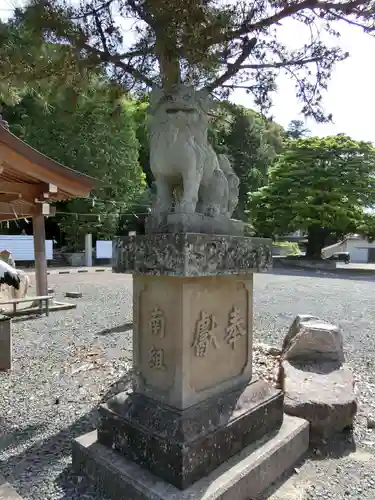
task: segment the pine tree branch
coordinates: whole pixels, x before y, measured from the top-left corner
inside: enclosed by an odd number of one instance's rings
[[[323,2],[319,0],[305,0],[300,3],[296,3],[288,6],[276,13],[255,23],[251,23],[251,19],[245,19],[241,26],[238,29],[227,32],[220,36],[211,38],[207,33],[208,47],[219,43],[228,42],[236,38],[265,29],[285,19],[306,9],[311,10],[319,9],[327,12],[332,11],[348,15],[357,7],[368,5],[368,0],[354,0],[347,2],[339,3],[327,2]]]
[[[145,84],[149,87],[152,87],[154,84],[153,80],[149,78],[129,63],[118,59],[118,56],[113,56],[109,53],[100,50],[92,46],[87,43],[82,43],[80,47],[90,53],[98,57],[101,62],[115,64],[117,67],[122,69],[133,77],[137,79]]]
[[[277,68],[281,68],[291,66],[303,66],[310,63],[319,62],[325,59],[323,55],[318,57],[316,57],[291,61],[269,63],[259,64],[253,64],[243,65],[239,68],[240,70],[245,69],[254,69]]]
[[[155,21],[151,14],[143,9],[138,5],[137,5],[135,0],[127,0],[128,4],[131,8],[140,18],[142,20],[152,28],[156,33],[157,29],[156,23]]]
[[[109,52],[105,36],[97,13],[95,13],[94,16],[95,24],[99,34],[99,36],[101,40],[104,51],[107,54],[109,54]]]
[[[348,24],[359,28],[363,29],[365,33],[373,33],[371,32],[375,31],[375,26],[371,27],[369,27],[361,23],[356,22],[350,19],[345,18],[345,17],[340,15],[336,13],[333,13],[336,19],[343,21]]]
[[[212,82],[205,86],[205,89],[210,92],[211,92],[216,88],[221,86],[239,71],[244,61],[249,57],[257,42],[256,37],[251,39],[244,39],[243,41],[244,43],[241,54],[238,56],[234,63],[227,65],[227,70],[219,77]]]
[[[111,56],[114,63],[119,60],[120,61],[126,58],[129,59],[135,57],[141,57],[146,56],[152,54],[154,54],[155,50],[155,46],[150,46],[152,47],[146,47],[143,49],[135,50]]]
[[[88,17],[96,15],[103,10],[104,10],[110,7],[112,3],[113,3],[117,0],[108,0],[98,7],[87,11],[77,16],[72,17],[71,19],[74,20],[79,20],[84,19]]]

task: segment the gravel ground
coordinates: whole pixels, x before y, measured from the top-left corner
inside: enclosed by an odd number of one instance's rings
[[[14,367],[10,374],[0,373],[0,471],[25,500],[103,500],[85,478],[77,478],[70,472],[70,451],[72,438],[93,429],[96,423],[96,405],[118,387],[117,380],[124,386],[129,381],[131,362],[131,280],[129,276],[94,273],[78,275],[51,275],[48,284],[56,290],[58,298],[62,299],[66,291],[79,291],[83,293],[76,310],[51,313],[49,318],[15,320],[13,329]],[[303,500],[321,498],[340,500],[374,499],[375,487],[375,430],[367,430],[366,417],[375,412],[374,345],[372,335],[375,322],[375,282],[368,278],[337,279],[328,276],[279,273],[255,276],[254,341],[280,345],[288,327],[297,313],[310,313],[337,324],[342,328],[348,357],[356,376],[360,409],[353,436],[341,436],[310,454],[278,491],[271,491],[263,498],[276,499]],[[258,373],[266,373],[267,362],[258,351],[255,357]]]

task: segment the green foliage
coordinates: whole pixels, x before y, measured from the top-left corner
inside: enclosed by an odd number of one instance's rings
[[[289,124],[286,133],[287,138],[292,139],[300,139],[310,135],[310,130],[306,128],[304,122],[300,120],[292,120]]]
[[[362,224],[358,227],[357,231],[363,236],[369,240],[367,241],[373,242],[375,239],[375,217],[374,213],[370,212],[372,213],[365,213],[363,219]]]
[[[300,229],[307,229],[310,248],[307,249],[307,255],[319,256],[327,237],[333,233],[338,236],[349,232],[353,232],[363,223],[364,209],[375,204],[375,151],[371,143],[355,141],[342,134],[334,137],[301,139],[294,141],[289,141],[276,163],[269,172],[269,184],[251,195],[252,214],[257,232],[264,235],[283,234]]]
[[[147,185],[150,187],[153,181],[153,175],[150,168],[149,157],[149,153],[148,114],[148,98],[143,98],[142,100],[136,101],[134,107],[133,116],[135,121],[137,138],[139,143],[139,161],[146,178]]]
[[[374,24],[374,3],[368,0],[339,0],[332,2],[297,0],[261,0],[233,2],[228,0],[207,0],[200,2],[193,0],[88,0],[80,2],[73,0],[29,0],[25,8],[18,11],[14,24],[18,28],[22,26],[16,35],[30,37],[30,54],[12,52],[12,33],[4,32],[1,46],[7,47],[7,61],[18,60],[17,80],[23,82],[37,81],[52,68],[53,80],[63,82],[67,73],[75,80],[96,68],[105,68],[116,84],[127,91],[143,91],[155,84],[168,87],[180,81],[188,82],[211,91],[216,89],[223,97],[236,87],[244,88],[253,95],[256,104],[263,108],[270,108],[271,94],[277,90],[276,79],[281,71],[296,81],[296,95],[301,102],[302,112],[321,121],[328,119],[321,107],[322,93],[326,88],[334,64],[348,56],[340,47],[326,41],[339,36],[338,30],[345,22],[371,32]],[[308,43],[302,35],[300,48],[289,48],[278,35],[277,26],[292,22],[298,27],[303,26],[309,39]],[[34,58],[46,40],[61,44],[65,48],[57,53],[57,58]],[[12,75],[13,64],[0,66],[4,79]]]
[[[102,68],[95,62],[81,54],[77,58],[77,53],[73,47],[67,44],[56,43],[56,39],[51,38],[47,44],[45,36],[36,36],[35,29],[30,23],[23,22],[21,12],[17,11],[15,17],[6,23],[0,23],[0,100],[4,103],[10,105],[19,103],[24,96],[34,96],[46,104],[49,97],[65,99],[67,89],[73,96],[74,92],[78,94],[83,90],[91,87],[92,78],[95,73],[98,77],[103,73]],[[116,92],[112,85],[111,92]]]
[[[211,125],[210,138],[217,152],[227,154],[231,161],[234,170],[240,179],[239,203],[235,215],[239,219],[248,220],[248,194],[256,190],[267,182],[268,170],[278,154],[281,150],[284,131],[280,126],[273,122],[265,119],[254,111],[224,101],[218,108],[218,114]]]
[[[285,255],[292,255],[297,256],[301,254],[301,251],[298,245],[298,243],[294,242],[284,241],[282,242],[275,242],[274,241],[273,246],[282,248]]]
[[[136,136],[136,127],[133,115],[134,103],[124,100],[114,104],[105,81],[93,79],[90,88],[83,94],[73,96],[69,88],[46,108],[35,96],[25,96],[18,105],[6,108],[4,114],[10,125],[13,132],[35,148],[61,163],[98,179],[101,183],[92,194],[92,199],[75,199],[59,206],[58,211],[68,213],[57,217],[61,227],[71,247],[82,247],[84,236],[87,232],[92,232],[96,237],[110,238],[115,234],[118,214],[131,210],[144,189],[145,183],[143,174],[138,162],[138,142]],[[78,216],[68,214],[88,214]]]

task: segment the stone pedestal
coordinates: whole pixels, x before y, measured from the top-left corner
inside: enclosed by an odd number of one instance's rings
[[[189,233],[174,233],[120,238],[114,241],[114,272],[133,272],[133,314],[134,392],[118,395],[100,408],[101,421],[97,433],[98,444],[113,453],[137,464],[180,490],[184,490],[203,478],[246,447],[260,440],[271,439],[283,423],[283,393],[258,380],[252,380],[252,335],[253,273],[267,270],[271,263],[270,241],[264,239]],[[76,454],[77,470],[87,470],[82,461],[82,446],[78,443],[75,449],[80,451]]]
[[[178,277],[162,276],[146,276],[134,275],[133,280],[133,343],[134,363],[136,367],[135,391],[178,409],[182,410],[241,384],[246,384],[251,380],[252,368],[252,319],[253,279],[251,275],[241,277],[233,276]]]

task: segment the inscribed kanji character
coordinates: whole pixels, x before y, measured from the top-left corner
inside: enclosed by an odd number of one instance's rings
[[[246,331],[243,319],[240,314],[240,309],[234,306],[229,314],[229,323],[226,329],[226,337],[225,339],[232,347],[234,350],[236,341],[242,336],[246,336]]]
[[[219,345],[214,334],[214,331],[217,326],[214,316],[211,313],[211,315],[204,311],[202,311],[199,319],[196,326],[195,338],[194,341],[193,346],[195,349],[195,356],[202,357],[206,356],[209,343],[212,343],[215,348],[218,348]]]
[[[164,359],[164,353],[163,349],[159,349],[154,346],[153,345],[149,352],[149,364],[150,368],[160,370],[165,370]]]
[[[151,318],[149,322],[152,335],[157,336],[161,337],[159,338],[164,338],[165,334],[165,318],[163,312],[157,307],[155,307],[152,312],[151,314]]]

